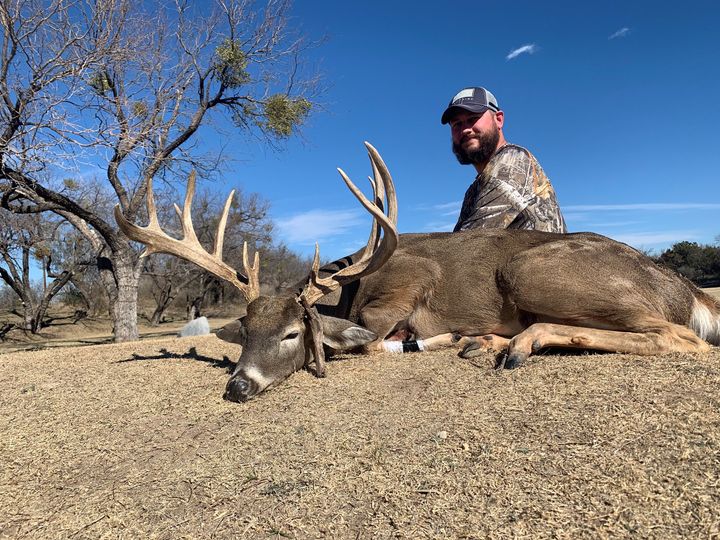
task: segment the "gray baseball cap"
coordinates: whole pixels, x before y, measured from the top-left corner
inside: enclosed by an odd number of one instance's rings
[[[499,111],[499,106],[496,98],[491,92],[482,87],[469,87],[458,92],[451,100],[441,119],[441,124],[447,124],[454,109],[460,108],[472,112],[479,113],[489,109],[495,112]]]

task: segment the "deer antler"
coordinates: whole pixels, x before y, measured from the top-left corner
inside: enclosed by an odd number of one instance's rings
[[[371,181],[374,193],[374,201],[370,202],[348,177],[342,169],[338,170],[349,189],[361,203],[374,217],[369,239],[359,260],[327,277],[319,278],[320,259],[319,254],[319,247],[316,243],[315,254],[309,281],[297,299],[305,306],[312,306],[322,297],[346,284],[357,280],[378,270],[389,258],[397,247],[398,235],[396,228],[397,216],[397,198],[392,178],[382,158],[373,146],[365,142],[373,169],[374,177]],[[382,211],[385,195],[387,196],[387,215]],[[384,233],[381,239],[378,224]]]
[[[183,239],[179,240],[168,236],[161,228],[158,221],[151,180],[148,180],[147,195],[147,207],[149,222],[148,227],[141,227],[128,221],[122,213],[120,205],[116,205],[114,209],[115,218],[120,228],[129,238],[145,245],[146,249],[141,256],[145,256],[155,253],[166,253],[174,255],[194,263],[212,274],[229,282],[239,289],[249,303],[259,296],[259,253],[255,253],[253,266],[249,266],[247,242],[243,245],[243,264],[247,277],[241,274],[221,260],[226,224],[234,190],[230,194],[225,203],[218,225],[212,254],[205,250],[198,240],[192,223],[191,204],[195,189],[195,171],[189,176],[183,210],[174,204],[175,210],[182,224]]]

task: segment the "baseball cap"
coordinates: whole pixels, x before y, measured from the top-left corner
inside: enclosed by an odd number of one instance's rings
[[[453,108],[461,108],[472,112],[479,113],[489,109],[496,112],[499,111],[499,106],[496,98],[491,92],[482,87],[469,87],[458,92],[451,100],[441,119],[441,124],[447,124]]]

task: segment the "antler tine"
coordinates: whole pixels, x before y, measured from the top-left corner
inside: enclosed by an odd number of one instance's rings
[[[257,298],[260,294],[259,271],[260,266],[259,263],[259,255],[258,251],[255,252],[254,257],[253,265],[249,266],[248,247],[246,240],[243,244],[243,264],[248,280],[248,284],[246,298],[248,303]]]
[[[214,275],[231,283],[241,291],[249,303],[259,295],[259,260],[257,252],[253,268],[246,264],[246,270],[253,275],[247,278],[247,284],[240,279],[244,277],[222,260],[223,239],[231,200],[234,192],[228,197],[218,226],[213,253],[206,251],[197,239],[192,223],[190,209],[195,187],[195,176],[194,171],[189,177],[183,212],[175,204],[175,209],[181,219],[183,230],[183,239],[179,240],[171,237],[164,232],[159,224],[152,189],[152,184],[148,181],[147,203],[149,222],[148,226],[142,227],[128,221],[123,214],[119,204],[114,207],[115,218],[120,228],[130,239],[144,244],[146,248],[143,256],[155,253],[166,253],[180,257],[199,266]]]
[[[374,185],[374,194],[375,202],[370,202],[342,170],[337,169],[350,190],[364,207],[373,215],[373,229],[369,240],[359,260],[328,277],[324,278],[319,278],[319,250],[316,244],[316,252],[309,282],[300,295],[299,300],[311,305],[324,295],[346,284],[356,280],[377,270],[387,261],[397,247],[398,235],[396,228],[397,214],[397,199],[391,176],[378,152],[369,143],[365,143],[367,147],[375,176],[375,180],[370,182]],[[386,193],[388,202],[388,215],[383,212],[382,204],[377,205],[378,193]],[[378,243],[374,228],[378,226],[385,232],[381,239]]]
[[[377,165],[369,151],[368,156],[369,156],[373,172],[373,176],[372,183],[377,186],[377,191],[375,194],[375,199],[376,205],[380,208],[384,210],[385,204],[385,199],[386,195],[384,182],[378,182],[377,178],[382,178],[382,175],[381,175]]]
[[[386,194],[384,184],[384,182],[376,180],[382,178],[375,162],[369,152],[369,154],[371,165],[373,172],[373,176],[368,178],[372,186],[374,197],[373,199],[377,207],[384,211],[385,205],[385,198]],[[373,219],[370,236],[366,245],[362,258],[368,256],[377,246],[377,244],[380,240],[380,229],[376,221]]]
[[[160,228],[154,199],[154,195],[152,187],[152,178],[148,178],[147,185],[146,200],[146,204],[149,220],[148,228],[152,227],[155,228]]]
[[[182,213],[177,204],[174,204],[174,208],[180,219],[183,231],[183,238],[189,241],[198,241],[192,222],[191,209],[192,200],[194,196],[196,175],[194,169],[190,174],[188,179],[185,198]]]
[[[380,238],[380,230],[375,219],[373,219],[369,236],[361,258],[368,256],[375,248]],[[377,187],[377,183],[372,177],[368,177],[373,190],[373,199],[377,207],[382,207],[383,201],[381,201],[379,195]]]
[[[214,243],[213,255],[217,257],[222,257],[225,231],[231,203],[235,193],[235,190],[233,189],[226,200],[220,220],[219,220]]]
[[[319,299],[333,291],[337,284],[331,278],[319,278],[319,272],[320,266],[319,245],[316,241],[315,247],[315,251],[312,265],[309,280],[297,300],[303,304],[303,300],[308,307],[313,306]]]
[[[386,195],[388,203],[387,214],[391,223],[396,226],[397,222],[398,211],[396,193],[393,181],[389,171],[387,167],[379,153],[369,142],[365,142],[366,147],[372,164],[374,173],[384,180],[382,183],[387,192]]]

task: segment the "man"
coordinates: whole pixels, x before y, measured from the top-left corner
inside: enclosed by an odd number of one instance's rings
[[[465,195],[460,215],[454,231],[478,228],[532,229],[550,232],[568,232],[550,182],[536,159],[527,149],[507,142],[503,134],[504,116],[494,95],[483,87],[465,88],[454,96],[442,116],[441,123],[450,125],[453,151],[461,164],[472,164],[478,172],[475,180],[468,189]]]

